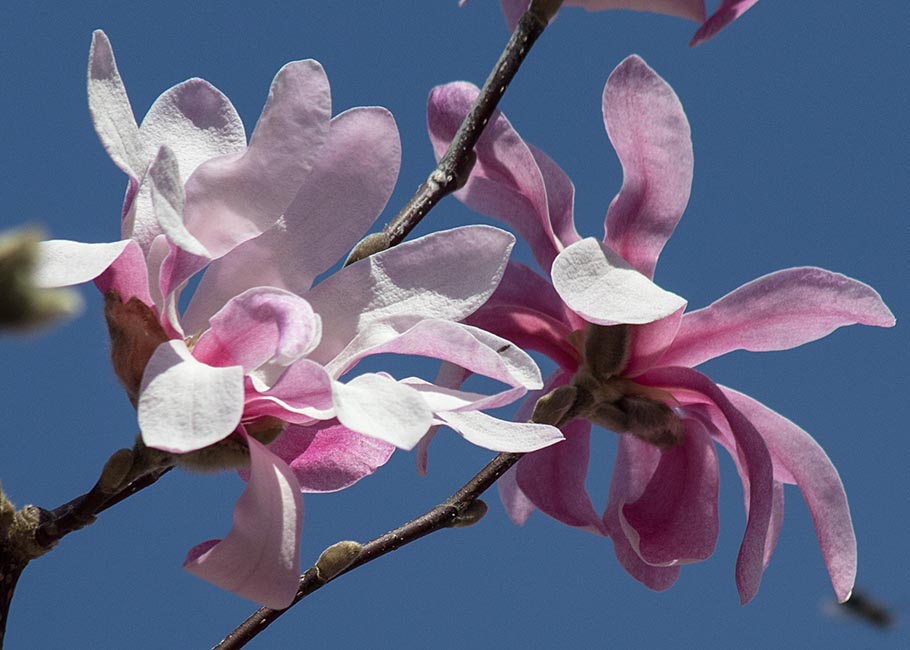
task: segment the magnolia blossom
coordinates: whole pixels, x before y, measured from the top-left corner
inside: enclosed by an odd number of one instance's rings
[[[332,117],[328,80],[316,61],[289,62],[274,78],[266,105],[248,143],[239,117],[227,98],[208,83],[194,78],[164,92],[137,127],[106,36],[96,31],[89,60],[88,91],[92,117],[103,145],[129,178],[123,212],[121,240],[103,245],[56,240],[43,243],[42,285],[63,286],[92,280],[105,295],[114,366],[136,408],[144,444],[176,454],[185,465],[217,468],[249,462],[248,485],[234,509],[234,527],[225,539],[203,543],[190,552],[185,567],[207,580],[272,608],[287,607],[296,593],[302,505],[300,491],[328,492],[347,487],[385,463],[396,446],[411,449],[431,426],[446,424],[473,442],[495,450],[530,451],[563,439],[557,428],[505,422],[491,433],[480,410],[504,405],[543,385],[532,358],[497,336],[461,323],[493,292],[501,277],[515,238],[500,229],[481,226],[434,233],[346,267],[312,286],[363,234],[384,207],[396,181],[400,160],[399,136],[391,114],[379,107],[354,108]],[[441,359],[499,381],[505,387],[491,396],[450,389],[413,377],[397,379],[384,372],[349,375],[360,359],[378,353],[413,354]],[[182,315],[177,300],[190,278],[206,269]]]
[[[476,148],[477,160],[470,180],[456,196],[473,209],[507,222],[525,237],[547,278],[513,261],[490,300],[466,321],[551,357],[559,369],[548,379],[534,419],[561,423],[566,442],[525,456],[498,485],[510,516],[521,524],[535,508],[567,524],[612,537],[617,557],[630,574],[652,589],[667,589],[677,578],[681,564],[704,560],[714,551],[718,530],[718,468],[714,441],[729,451],[743,483],[747,523],[736,566],[736,580],[743,603],[754,597],[777,539],[783,515],[783,484],[797,484],[807,504],[836,595],[841,600],[848,598],[855,576],[857,547],[840,477],[820,446],[801,428],[748,396],[719,385],[692,368],[703,362],[736,349],[759,351],[788,349],[822,337],[839,327],[856,323],[890,327],[895,319],[875,290],[853,279],[818,268],[794,268],[773,273],[750,282],[703,309],[685,312],[685,301],[652,283],[656,260],[687,205],[692,180],[693,154],[688,122],[676,94],[641,59],[633,56],[621,63],[607,81],[603,96],[604,126],[623,166],[623,185],[607,211],[604,240],[579,237],[573,221],[574,188],[565,173],[543,153],[524,141],[501,114],[493,118]],[[592,422],[621,433],[606,510],[596,513],[585,487]],[[429,100],[429,127],[434,149],[441,156],[478,90],[466,83],[436,87]],[[528,401],[516,419],[528,418],[534,403]]]
[[[579,6],[591,11],[611,9],[622,9],[653,12],[689,19],[701,24],[690,42],[693,47],[711,38],[753,6],[759,0],[723,0],[711,16],[707,17],[704,0],[564,0],[563,6]],[[518,21],[529,5],[529,0],[500,0],[502,10],[510,30],[513,30]],[[461,5],[467,0],[462,0]]]

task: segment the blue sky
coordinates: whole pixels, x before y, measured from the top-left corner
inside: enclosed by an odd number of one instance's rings
[[[850,499],[860,551],[858,584],[899,609],[899,626],[887,633],[832,617],[826,606],[833,598],[806,508],[795,488],[789,489],[783,534],[757,598],[743,609],[738,603],[732,568],[744,524],[741,489],[731,464],[722,451],[721,532],[717,553],[706,562],[685,568],[676,587],[653,594],[623,573],[608,541],[535,515],[522,529],[509,523],[493,491],[488,518],[473,528],[441,532],[344,577],[295,608],[249,648],[466,648],[771,648],[775,647],[906,648],[910,637],[910,587],[905,559],[910,538],[907,368],[908,258],[910,59],[906,39],[910,10],[905,3],[839,3],[835,11],[764,0],[722,34],[694,51],[685,47],[696,25],[648,13],[564,11],[544,36],[501,105],[518,131],[564,167],[576,184],[576,218],[580,233],[599,236],[605,208],[621,184],[621,172],[602,127],[599,98],[608,73],[629,53],[638,53],[675,88],[692,123],[696,176],[687,212],[662,256],[656,281],[700,307],[767,271],[812,264],[854,276],[876,287],[899,319],[895,329],[849,328],[804,348],[778,353],[737,353],[703,366],[713,379],[753,395],[813,433],[839,468]],[[328,70],[336,112],[355,105],[386,105],[399,121],[404,158],[398,187],[382,220],[390,217],[424,178],[434,162],[425,130],[425,100],[430,87],[459,79],[481,83],[508,36],[493,0],[475,0],[459,11],[454,0],[380,3],[185,3],[168,0],[154,3],[14,3],[5,8],[0,99],[3,227],[38,223],[56,238],[106,242],[116,238],[125,178],[107,157],[94,135],[86,107],[84,73],[92,29],[103,28],[110,38],[135,111],[140,117],[162,90],[191,76],[205,77],[227,94],[251,129],[275,72],[290,59],[315,58]],[[200,581],[179,568],[187,548],[226,532],[242,482],[234,476],[173,473],[145,493],[127,501],[29,567],[22,578],[7,633],[8,648],[208,648],[253,610],[251,604]],[[136,435],[135,415],[109,369],[106,333],[95,288],[82,288],[87,307],[79,318],[40,336],[0,339],[0,397],[4,418],[0,479],[14,502],[56,506],[90,487],[106,457]],[[383,470],[343,493],[305,497],[304,564],[337,539],[369,539],[434,506],[491,457],[449,433],[434,442],[428,479],[415,475],[413,454],[398,453]],[[484,220],[448,198],[420,226],[420,233]],[[591,488],[606,497],[615,436],[603,431],[595,443]]]

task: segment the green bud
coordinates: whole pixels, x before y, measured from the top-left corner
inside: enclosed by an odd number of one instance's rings
[[[363,546],[355,541],[341,541],[323,550],[314,566],[318,578],[324,582],[331,580],[350,566],[358,557]]]
[[[450,525],[450,527],[457,528],[463,528],[472,526],[480,521],[486,514],[488,510],[488,506],[483,500],[475,499],[462,510],[458,514]]]

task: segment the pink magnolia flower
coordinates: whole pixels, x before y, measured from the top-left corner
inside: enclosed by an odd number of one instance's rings
[[[747,522],[736,566],[736,580],[743,603],[754,597],[778,537],[783,511],[783,484],[797,484],[807,503],[837,598],[847,599],[855,578],[856,546],[848,506],[839,476],[821,447],[802,429],[746,395],[718,385],[693,368],[704,361],[737,349],[756,351],[789,349],[827,335],[838,327],[858,323],[889,328],[895,319],[874,289],[853,279],[818,268],[794,268],[769,274],[745,285],[703,309],[686,312],[684,301],[651,283],[657,258],[688,203],[694,159],[689,125],[675,92],[639,58],[632,56],[620,64],[609,77],[602,97],[605,126],[623,167],[623,185],[607,211],[603,241],[578,236],[573,221],[574,188],[565,173],[543,153],[524,141],[501,114],[494,118],[476,148],[477,162],[468,183],[457,195],[468,207],[511,224],[529,243],[540,267],[551,270],[549,279],[513,261],[490,300],[466,321],[549,356],[559,367],[547,381],[537,415],[575,417],[562,427],[566,442],[526,455],[498,484],[510,517],[521,524],[535,508],[567,524],[612,537],[617,558],[631,575],[652,589],[663,590],[674,584],[682,564],[703,560],[713,552],[717,537],[718,469],[714,441],[730,452],[743,484]],[[621,433],[606,512],[596,513],[585,487],[592,422]],[[471,85],[454,83],[434,89],[429,100],[429,133],[438,156],[442,154],[478,90]],[[525,403],[516,419],[529,417],[534,400]]]
[[[389,111],[376,107],[350,109],[332,118],[328,80],[316,61],[291,62],[278,73],[249,144],[232,104],[207,82],[193,79],[164,92],[137,128],[106,36],[96,31],[89,60],[89,99],[97,132],[115,162],[129,175],[120,241],[108,244],[55,241],[43,243],[42,285],[63,286],[92,280],[105,295],[115,369],[136,406],[144,444],[180,455],[185,465],[222,467],[249,458],[248,485],[234,509],[234,526],[225,539],[203,543],[190,551],[185,568],[211,582],[270,607],[286,607],[296,593],[302,506],[300,491],[328,492],[345,488],[384,465],[396,446],[409,449],[434,425],[446,424],[473,442],[498,450],[533,450],[563,439],[554,427],[505,423],[492,433],[483,428],[485,409],[507,404],[543,384],[531,357],[494,335],[459,322],[479,307],[499,282],[515,238],[491,227],[470,227],[428,235],[347,267],[312,286],[362,235],[385,206],[396,180],[401,155],[397,129]],[[492,396],[454,390],[413,378],[396,379],[384,372],[348,375],[361,358],[378,353],[416,354],[460,364],[506,385]],[[192,275],[204,272],[183,315],[178,311],[178,296]]]
[[[706,18],[706,13],[704,0],[565,0],[563,6],[579,6],[591,11],[614,9],[622,9],[653,12],[689,19],[701,24],[689,44],[691,48],[711,38],[753,6],[759,0],[723,0],[711,16]],[[529,0],[500,0],[501,8],[509,28],[513,30],[518,21],[530,4]]]

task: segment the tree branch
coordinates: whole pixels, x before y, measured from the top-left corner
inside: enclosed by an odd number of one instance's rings
[[[2,649],[9,609],[19,577],[30,561],[49,551],[66,535],[94,522],[98,514],[154,483],[173,467],[173,456],[148,448],[137,441],[133,450],[121,449],[114,453],[105,464],[95,485],[86,493],[52,510],[28,505],[18,511],[0,490],[0,649]]]
[[[443,157],[414,195],[392,220],[384,227],[382,232],[369,235],[355,246],[345,263],[350,264],[400,243],[421,220],[442,198],[459,189],[465,184],[476,159],[473,149],[506,90],[533,45],[545,29],[561,0],[535,0],[521,18],[497,62]]]

